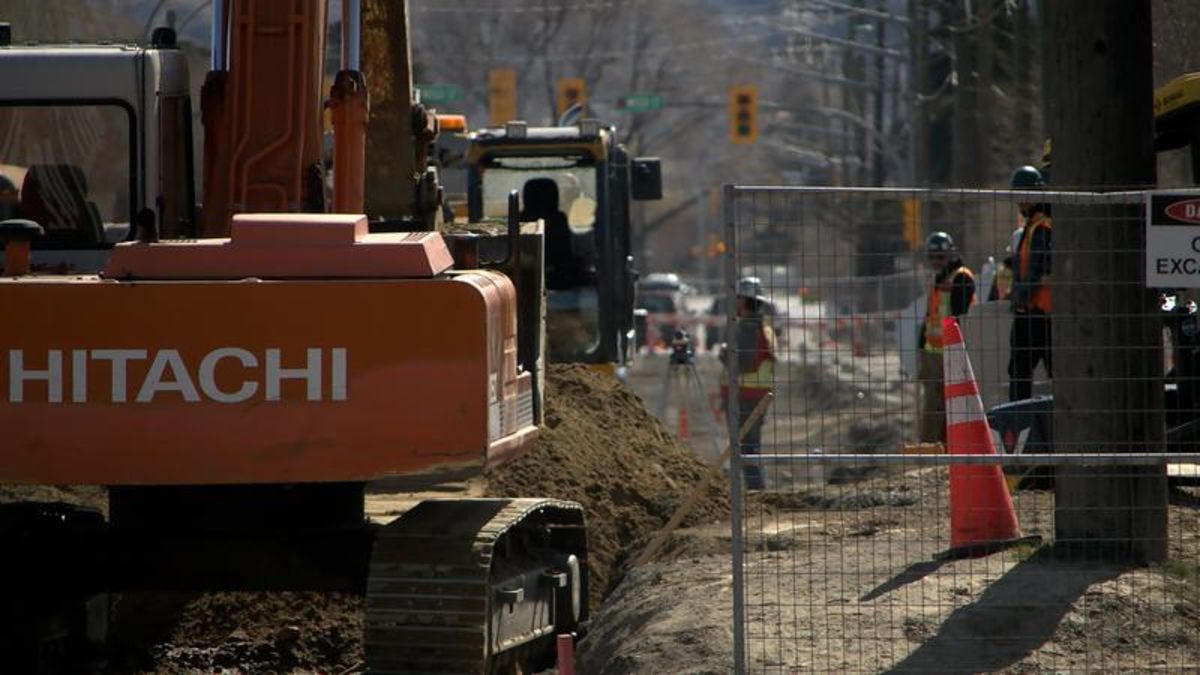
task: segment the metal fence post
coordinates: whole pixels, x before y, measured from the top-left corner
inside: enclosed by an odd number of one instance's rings
[[[735,445],[730,457],[731,531],[733,606],[734,673],[745,674],[745,608],[743,566],[742,497],[742,460],[738,432],[737,345],[727,343],[725,357],[726,380],[727,384],[726,415],[730,443]],[[726,254],[725,259],[726,339],[737,333],[737,290],[739,271],[739,246],[736,217],[737,187],[725,184],[723,192]]]

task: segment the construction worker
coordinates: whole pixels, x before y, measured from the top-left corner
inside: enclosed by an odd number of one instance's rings
[[[550,290],[571,290],[594,283],[594,263],[575,252],[575,238],[569,225],[568,217],[560,210],[560,197],[558,185],[553,178],[538,177],[528,180],[523,187],[523,200],[524,208],[520,216],[522,221],[542,220],[544,224],[545,242],[546,287]]]
[[[926,241],[927,259],[931,268],[936,272],[934,283],[928,295],[926,315],[919,339],[920,359],[918,379],[922,381],[924,392],[919,432],[922,442],[945,442],[946,429],[943,384],[943,319],[950,316],[958,317],[966,313],[975,300],[975,277],[972,271],[964,265],[949,234],[940,231],[930,234]]]
[[[1026,221],[1014,254],[1015,269],[1011,305],[1014,316],[1010,337],[1010,357],[1008,371],[1010,379],[1010,401],[1029,399],[1032,395],[1032,374],[1039,362],[1044,362],[1047,374],[1052,377],[1051,338],[1051,294],[1049,285],[1052,223],[1048,205],[1027,201],[1019,201],[1018,206]],[[1017,190],[1037,190],[1045,185],[1044,176],[1033,166],[1022,166],[1013,173],[1011,187]]]
[[[738,399],[739,429],[746,423],[755,407],[772,389],[774,383],[776,355],[776,340],[768,313],[769,301],[763,296],[761,281],[756,277],[744,277],[739,281],[737,295],[737,320],[727,345],[732,344],[736,350],[738,373]],[[763,418],[760,418],[748,431],[740,447],[743,455],[760,453]],[[746,462],[743,472],[747,489],[760,490],[766,487],[761,465]],[[727,400],[727,388],[722,385],[722,400]],[[722,350],[722,361],[724,361],[726,345]]]

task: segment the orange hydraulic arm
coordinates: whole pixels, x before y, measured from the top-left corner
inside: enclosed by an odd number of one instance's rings
[[[341,213],[359,213],[364,212],[366,135],[369,112],[369,100],[368,91],[359,64],[360,55],[361,13],[359,1],[343,0],[342,67],[335,79],[330,95],[335,141],[334,162],[333,211]]]
[[[203,175],[203,208],[200,231],[202,237],[228,236],[231,215],[246,212],[320,212],[328,210],[322,154],[322,88],[327,17],[326,3],[309,0],[215,0],[212,65],[203,87],[201,108],[205,132]],[[343,70],[339,73],[331,94],[335,120],[337,184],[333,201],[336,211],[357,213],[362,211],[362,164],[367,105],[365,86],[358,69],[358,0],[344,0]]]

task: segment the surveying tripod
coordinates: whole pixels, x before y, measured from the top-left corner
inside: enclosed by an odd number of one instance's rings
[[[691,337],[685,330],[677,329],[673,336],[667,369],[664,375],[658,407],[658,416],[660,420],[665,420],[669,400],[674,390],[680,412],[675,433],[683,440],[689,440],[686,425],[693,405],[697,400],[702,413],[699,417],[703,420],[713,447],[713,457],[720,457],[721,447],[716,428],[711,418],[704,382],[696,367],[693,342]]]

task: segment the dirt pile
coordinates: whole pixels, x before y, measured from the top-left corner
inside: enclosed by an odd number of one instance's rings
[[[488,476],[488,496],[529,497],[552,497],[577,501],[583,505],[587,519],[592,608],[620,582],[622,564],[638,552],[637,546],[665,523],[680,502],[705,475],[706,468],[687,446],[668,433],[637,397],[616,380],[579,365],[551,365],[547,374],[545,426],[533,449]],[[714,481],[684,525],[710,522],[728,517],[728,493],[725,481]]]
[[[362,667],[363,599],[357,595],[326,593],[222,593],[202,594],[133,593],[120,596],[114,605],[111,672],[177,672],[193,670],[236,669],[248,672],[312,670],[339,672]]]
[[[582,675],[611,675],[677,673],[693,675],[722,675],[732,672],[732,624],[729,614],[731,588],[728,559],[710,555],[697,560],[683,559],[671,564],[656,563],[632,570],[606,603],[604,610],[594,617],[588,633],[579,646],[576,671]],[[780,672],[763,667],[759,672]]]
[[[107,513],[107,493],[104,487],[92,486],[56,486],[0,484],[0,503],[21,502],[59,502],[94,509],[102,513]]]

